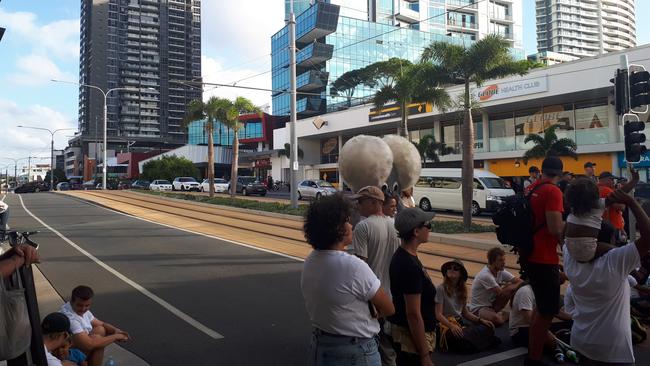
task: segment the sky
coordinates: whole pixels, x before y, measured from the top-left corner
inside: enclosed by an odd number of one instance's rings
[[[32,130],[16,127],[22,125],[53,129],[72,128],[55,133],[55,149],[63,149],[77,127],[78,91],[77,86],[50,82],[51,79],[78,81],[78,73],[80,0],[0,0],[0,26],[7,28],[0,45],[0,171],[4,172],[6,164],[13,170],[13,161],[4,158],[49,157],[50,135],[47,131]],[[202,0],[202,73],[205,82],[271,88],[270,63],[270,37],[284,25],[284,0],[246,0],[240,1]],[[244,95],[260,106],[270,104],[270,93],[223,87],[216,88],[206,87],[204,98],[214,95],[231,98]],[[536,52],[535,15],[535,0],[522,0],[524,4],[524,44],[527,54]],[[638,45],[650,43],[650,23],[637,21]],[[650,0],[637,0],[637,14],[650,14]]]

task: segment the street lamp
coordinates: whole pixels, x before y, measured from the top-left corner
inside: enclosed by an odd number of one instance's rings
[[[52,82],[71,84],[89,88],[95,89],[101,92],[103,96],[104,100],[103,109],[104,120],[103,135],[103,162],[102,171],[103,175],[102,180],[102,190],[107,190],[107,97],[111,92],[120,90],[136,92],[141,90],[137,88],[112,88],[105,91],[101,88],[93,85],[76,83],[77,82],[66,81],[51,79]],[[149,87],[145,90],[156,90],[153,88]]]
[[[54,155],[54,136],[56,132],[67,130],[77,130],[74,128],[64,128],[52,130],[45,128],[20,125],[16,127],[22,128],[40,130],[48,131],[51,135],[51,167],[50,174],[51,172],[50,181],[50,190],[54,191],[54,170],[55,166]]]

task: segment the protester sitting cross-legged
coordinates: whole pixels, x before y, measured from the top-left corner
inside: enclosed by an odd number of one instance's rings
[[[74,366],[75,364],[69,361],[63,361],[54,356],[53,352],[63,346],[69,341],[70,335],[70,322],[67,316],[61,313],[56,312],[47,315],[43,320],[41,324],[47,364],[49,366]]]
[[[571,284],[571,296],[564,299],[567,304],[571,302],[573,321],[571,336],[571,345],[582,354],[581,364],[590,365],[614,364],[621,365],[633,365],[635,361],[632,345],[630,310],[630,287],[628,281],[628,274],[640,265],[640,258],[650,250],[650,219],[645,211],[633,197],[620,190],[609,196],[612,201],[628,206],[637,220],[637,227],[641,235],[637,240],[621,247],[612,249],[600,257],[586,263],[577,261],[565,246],[563,250],[564,269]]]
[[[470,312],[467,307],[468,292],[466,283],[469,275],[461,260],[456,259],[444,263],[441,268],[444,279],[442,284],[436,287],[435,307],[436,319],[438,320],[439,334],[437,338],[439,350],[463,353],[469,353],[481,350],[495,343],[493,323]]]
[[[67,316],[70,321],[70,330],[73,336],[73,346],[84,352],[87,356],[89,366],[102,365],[104,351],[105,347],[117,341],[127,341],[130,337],[128,333],[106,322],[100,320],[94,317],[90,310],[94,293],[90,287],[86,286],[78,286],[73,289],[71,296],[70,301],[63,305],[60,311]]]
[[[377,336],[380,330],[378,318],[394,314],[394,307],[388,295],[381,287],[381,283],[366,262],[346,252],[345,247],[352,243],[352,226],[350,222],[350,205],[346,199],[340,195],[334,195],[312,202],[307,210],[303,227],[305,238],[314,249],[305,260],[301,280],[301,288],[307,311],[314,329],[310,352],[310,365],[332,365],[333,360],[337,360],[335,365],[381,365]]]
[[[494,247],[487,252],[488,264],[476,275],[472,285],[469,309],[473,314],[490,321],[497,327],[508,321],[508,313],[502,311],[512,296],[521,281],[505,269],[506,261],[504,250],[498,247]]]
[[[391,327],[395,350],[397,354],[396,364],[400,366],[409,365],[433,365],[431,355],[435,347],[435,303],[436,289],[427,272],[418,258],[418,247],[428,240],[431,227],[429,222],[433,219],[434,213],[425,212],[417,208],[405,208],[396,214],[395,227],[401,240],[401,245],[396,251],[391,261],[389,270],[391,285],[392,300],[395,306],[395,314],[387,319],[391,322]]]

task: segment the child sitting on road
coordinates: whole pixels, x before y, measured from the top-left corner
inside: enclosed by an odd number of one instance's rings
[[[88,366],[88,363],[86,361],[86,357],[84,353],[78,349],[72,347],[72,340],[68,337],[65,344],[52,352],[55,357],[62,361],[69,361],[79,366]]]
[[[588,262],[602,255],[613,248],[612,243],[598,241],[599,235],[603,223],[602,216],[609,203],[608,198],[600,198],[599,188],[592,180],[585,178],[578,178],[567,187],[566,198],[570,211],[566,221],[565,244],[571,256],[579,262]],[[632,170],[633,179],[625,184],[621,190],[628,192],[635,186],[639,178],[638,171]]]

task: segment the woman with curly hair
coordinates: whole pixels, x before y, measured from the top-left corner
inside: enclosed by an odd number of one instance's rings
[[[314,249],[305,260],[301,281],[301,288],[311,322],[314,328],[310,354],[310,364],[315,366],[335,364],[331,360],[336,360],[335,365],[381,365],[377,336],[381,328],[377,318],[392,315],[395,310],[390,298],[382,289],[379,279],[365,262],[353,255],[347,253],[345,249],[352,241],[352,226],[350,222],[350,205],[342,195],[334,195],[311,203],[306,213],[303,228],[306,240]]]

